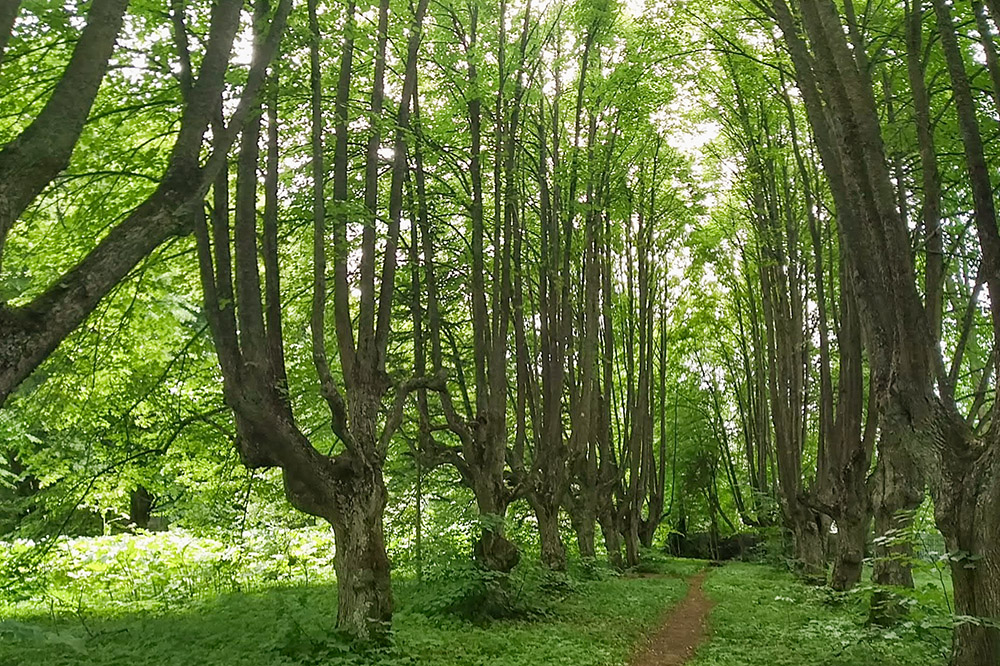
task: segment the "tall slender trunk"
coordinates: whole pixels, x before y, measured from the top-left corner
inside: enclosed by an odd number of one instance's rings
[[[948,462],[943,479],[931,481],[935,495],[935,514],[949,551],[976,558],[976,562],[951,561],[956,613],[994,621],[1000,617],[1000,501],[1000,448],[1000,426],[995,425],[1000,407],[998,400],[994,407],[994,424],[987,433],[985,442],[969,451],[973,455]],[[942,49],[946,59],[965,156],[965,163],[972,192],[973,213],[990,300],[990,311],[994,342],[1000,341],[1000,235],[989,168],[986,159],[973,96],[949,6],[942,0],[932,0]],[[1000,627],[975,621],[957,623],[951,664],[975,666],[1000,663]],[[991,71],[996,67],[995,56],[987,58]],[[1000,365],[1000,357],[994,354],[993,362]]]
[[[622,556],[622,524],[616,501],[621,479],[621,472],[613,441],[614,387],[613,373],[615,357],[614,333],[615,329],[612,305],[614,294],[611,275],[612,267],[610,239],[610,217],[605,211],[604,219],[597,222],[600,252],[598,256],[602,296],[601,301],[601,392],[598,399],[600,419],[597,431],[598,452],[600,460],[598,474],[600,490],[596,516],[601,527],[609,562],[614,568],[620,570],[624,568]]]
[[[583,501],[577,500],[569,511],[572,525],[577,537],[577,543],[581,558],[592,560],[596,557],[596,532],[597,510],[597,492],[591,492]]]
[[[270,110],[263,243],[265,277],[261,282],[258,245],[257,178],[260,111],[254,111],[243,131],[237,166],[235,220],[231,226],[227,209],[214,211],[211,234],[201,206],[192,210],[206,310],[224,380],[224,396],[235,417],[239,455],[248,468],[280,467],[286,496],[297,509],[325,519],[335,529],[338,588],[338,627],[363,641],[385,636],[393,608],[382,516],[388,499],[382,471],[390,439],[400,424],[409,393],[437,385],[438,381],[419,376],[395,385],[395,398],[383,421],[383,400],[393,385],[385,369],[406,164],[410,109],[416,86],[416,57],[428,0],[418,2],[409,31],[401,97],[396,120],[379,299],[363,288],[357,347],[344,283],[346,255],[336,247],[334,300],[344,393],[334,379],[327,357],[325,336],[327,235],[324,189],[325,177],[321,105],[320,34],[316,0],[310,0],[311,125],[313,253],[313,293],[310,326],[313,365],[331,416],[330,426],[344,449],[337,455],[321,453],[298,428],[286,387],[278,294],[277,199],[276,110]],[[339,135],[334,167],[335,199],[342,195],[348,155],[339,149],[346,144]],[[375,253],[369,238],[362,237],[362,282],[374,275]],[[337,98],[350,89],[351,63],[349,49],[345,49]],[[345,239],[345,217],[335,218],[335,242]],[[253,24],[258,34],[266,3],[258,3]],[[346,42],[350,42],[354,6],[349,6]],[[223,177],[215,185],[224,192],[229,182]],[[347,120],[338,114],[338,135]],[[227,250],[233,243],[235,263]],[[373,100],[373,107],[380,110],[381,100]]]
[[[873,581],[879,584],[912,587],[912,548],[906,535],[912,524],[914,513],[923,501],[923,476],[918,464],[898,440],[900,434],[885,432],[880,440],[876,468],[871,479],[876,535]],[[926,256],[924,279],[924,306],[934,339],[939,340],[941,335],[944,274],[942,230],[940,224],[940,180],[931,121],[931,111],[922,58],[923,12],[919,2],[906,2],[906,59],[908,79],[913,99],[914,115],[919,150],[923,193],[921,222],[923,227]]]

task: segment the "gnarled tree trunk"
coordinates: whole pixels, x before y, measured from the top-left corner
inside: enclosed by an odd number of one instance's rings
[[[383,401],[393,384],[385,370],[407,155],[406,135],[416,83],[416,57],[427,0],[418,3],[409,31],[401,98],[396,119],[380,292],[375,296],[376,254],[375,221],[378,210],[378,152],[381,144],[380,123],[374,122],[369,136],[365,177],[367,218],[360,245],[360,300],[356,344],[347,283],[345,209],[341,208],[334,226],[334,313],[344,393],[334,380],[326,353],[327,250],[319,46],[320,34],[316,0],[309,1],[311,88],[313,212],[313,286],[311,320],[312,357],[322,394],[330,410],[332,431],[344,447],[336,456],[319,452],[296,425],[288,392],[282,338],[282,308],[278,270],[278,144],[276,98],[270,99],[267,167],[264,186],[263,251],[258,247],[257,176],[261,114],[258,110],[244,128],[237,165],[235,220],[230,225],[228,205],[214,207],[211,230],[200,207],[194,213],[201,276],[208,319],[224,381],[225,398],[235,417],[239,455],[247,467],[280,467],[287,497],[298,509],[327,520],[335,528],[338,583],[338,627],[361,640],[379,638],[387,632],[393,606],[382,519],[386,501],[383,466],[390,439],[401,421],[408,393],[436,384],[420,377],[396,384],[395,398],[383,419]],[[336,103],[338,136],[334,162],[334,198],[339,200],[347,197],[346,107],[352,71],[354,7],[349,5]],[[389,2],[380,1],[371,112],[377,121],[382,112]],[[218,201],[225,202],[228,178],[220,178],[215,185]],[[263,253],[265,274],[262,287],[258,258]],[[265,3],[259,3],[254,18],[258,24]]]

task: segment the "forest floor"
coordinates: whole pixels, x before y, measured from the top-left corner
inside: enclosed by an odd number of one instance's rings
[[[579,584],[575,592],[553,602],[544,616],[528,620],[496,620],[488,623],[470,622],[446,613],[428,612],[415,607],[422,595],[411,585],[399,585],[392,646],[362,655],[329,633],[336,615],[336,596],[328,586],[281,588],[254,594],[233,594],[185,610],[163,613],[124,614],[118,617],[48,618],[38,615],[3,621],[0,625],[0,663],[4,666],[287,666],[297,665],[376,666],[606,666],[623,664],[640,636],[654,625],[663,608],[676,602],[684,594],[685,584],[677,578],[641,579],[620,578]]]
[[[944,601],[939,584],[930,576],[918,576],[918,587],[903,600],[909,609],[908,617],[892,628],[871,627],[867,622],[868,602],[872,587],[864,583],[849,593],[839,593],[828,588],[803,585],[786,572],[773,567],[743,563],[732,563],[722,568],[712,570],[704,584],[707,595],[715,604],[709,616],[709,638],[685,666],[945,666],[950,645],[951,616],[944,612]]]
[[[497,599],[492,582],[459,561],[426,571],[423,583],[400,575],[394,583],[396,606],[391,645],[362,653],[331,631],[336,615],[336,587],[317,558],[306,567],[308,533],[301,544],[285,545],[284,555],[257,548],[236,572],[211,541],[174,533],[144,537],[119,536],[75,540],[48,564],[47,585],[20,599],[0,580],[0,666],[322,666],[624,666],[697,666],[944,666],[952,621],[938,581],[925,573],[906,602],[910,613],[899,625],[889,628],[870,627],[866,621],[870,585],[846,594],[804,585],[776,566],[736,563],[705,571],[704,561],[670,559],[651,551],[637,572],[619,576],[600,566],[576,566],[569,576],[556,576],[522,566],[501,589],[501,610],[510,611],[506,619],[477,617],[487,598]]]
[[[254,579],[240,578],[240,590],[227,589],[213,572],[221,569],[209,546],[194,538],[185,548],[153,553],[169,537],[156,535],[132,553],[125,537],[103,537],[98,549],[91,540],[74,543],[74,558],[52,563],[75,571],[50,571],[51,584],[43,594],[4,604],[0,585],[0,666],[542,666],[623,666],[636,645],[687,592],[687,582],[705,563],[658,558],[655,577],[619,576],[602,567],[578,568],[568,576],[554,576],[532,567],[519,568],[504,587],[502,607],[511,613],[505,620],[470,617],[494,594],[484,595],[484,577],[460,563],[426,571],[423,583],[401,575],[394,582],[396,608],[391,645],[362,653],[331,631],[338,611],[334,581],[315,570],[307,576],[273,579],[282,568],[263,569]],[[254,559],[253,569],[279,559],[275,555]],[[285,572],[299,572],[300,561],[292,569],[290,559],[282,563]]]
[[[670,611],[658,630],[652,634],[647,645],[642,648],[632,662],[632,666],[682,666],[687,663],[695,651],[707,636],[707,620],[713,604],[704,593],[703,584],[708,572],[702,571],[690,579],[686,597]]]

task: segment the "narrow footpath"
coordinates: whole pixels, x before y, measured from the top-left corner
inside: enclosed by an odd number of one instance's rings
[[[713,604],[704,593],[702,585],[707,575],[705,570],[691,578],[686,597],[671,610],[658,630],[650,636],[648,643],[639,650],[631,662],[631,666],[681,666],[689,660],[699,645],[704,641],[708,634],[707,619]]]

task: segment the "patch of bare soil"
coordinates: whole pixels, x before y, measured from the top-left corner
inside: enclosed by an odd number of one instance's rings
[[[681,666],[689,660],[699,645],[704,641],[708,634],[707,619],[713,604],[704,593],[702,585],[707,573],[701,572],[692,578],[685,598],[670,611],[659,629],[649,637],[648,643],[637,652],[631,662],[631,666]]]

